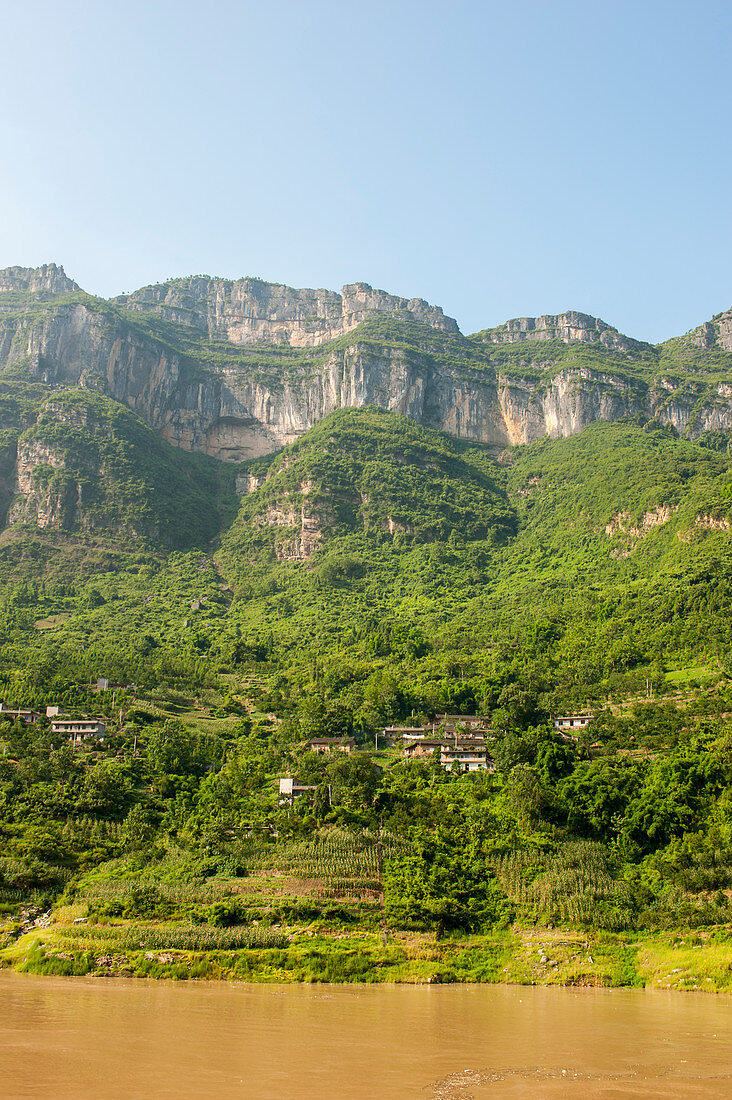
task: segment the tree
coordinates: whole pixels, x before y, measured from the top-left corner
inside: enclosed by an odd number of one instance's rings
[[[510,920],[511,906],[495,880],[491,871],[476,845],[463,831],[441,827],[433,834],[424,834],[411,844],[409,850],[393,856],[388,861],[384,879],[386,913],[389,923],[397,927],[436,930],[440,935],[451,930],[476,931]]]

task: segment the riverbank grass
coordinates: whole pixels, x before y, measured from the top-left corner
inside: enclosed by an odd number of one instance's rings
[[[240,980],[260,982],[326,982],[469,983],[619,987],[712,991],[732,989],[732,936],[727,928],[711,935],[655,934],[643,938],[565,930],[516,927],[478,936],[438,938],[433,934],[409,932],[391,933],[385,948],[377,932],[313,927],[209,929],[179,921],[124,921],[76,924],[69,906],[47,928],[30,930],[0,951],[0,965],[31,973],[67,975],[131,976],[195,980]]]

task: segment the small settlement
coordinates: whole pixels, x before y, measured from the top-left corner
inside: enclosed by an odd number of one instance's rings
[[[400,748],[406,760],[419,759],[435,756],[446,770],[470,772],[495,770],[494,760],[487,747],[486,736],[490,729],[490,719],[485,716],[440,714],[429,725],[405,727],[397,726],[385,727],[377,735],[377,743]],[[304,749],[320,754],[344,753],[349,755],[355,751],[356,743],[353,738],[319,737],[306,742]],[[280,804],[291,804],[303,794],[312,797],[315,787],[301,783],[295,777],[288,776],[279,779]]]
[[[46,707],[45,716],[50,722],[51,733],[64,735],[73,746],[78,747],[92,740],[103,740],[106,734],[106,721],[88,716],[73,717],[66,715],[60,705],[50,705]],[[27,709],[13,709],[0,702],[0,717],[23,722],[27,725],[34,725],[41,720],[42,716],[39,712]]]
[[[486,736],[490,728],[490,720],[487,716],[440,714],[429,726],[415,727],[386,727],[381,732],[381,737],[387,743],[395,744],[400,742],[405,758],[418,759],[438,754],[440,762],[445,769],[457,769],[464,771],[494,770],[495,764],[486,744]]]
[[[74,746],[79,746],[89,739],[103,739],[106,732],[106,723],[101,720],[85,716],[77,718],[55,716],[51,718],[51,729],[53,733],[64,734]]]
[[[306,747],[308,750],[317,754],[328,754],[332,752],[341,752],[349,755],[355,751],[356,745],[355,738],[322,737],[317,737],[308,742]]]
[[[14,721],[21,720],[27,725],[35,724],[41,717],[40,713],[33,710],[23,709],[12,709],[8,707],[3,703],[0,703],[0,717],[5,717]]]

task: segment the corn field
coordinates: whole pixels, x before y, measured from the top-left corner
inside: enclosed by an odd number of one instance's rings
[[[229,884],[213,880],[204,884],[192,881],[188,882],[166,882],[155,875],[154,870],[125,879],[88,880],[84,884],[83,892],[77,896],[93,908],[113,902],[127,902],[132,900],[134,894],[146,889],[154,890],[161,901],[168,902],[176,908],[183,908],[190,905],[211,903],[231,896],[233,892]]]
[[[378,834],[366,831],[356,834],[343,829],[333,829],[322,832],[312,839],[288,843],[261,850],[259,856],[249,860],[250,869],[262,872],[269,870],[301,878],[321,879],[328,888],[348,890],[357,887],[364,889],[379,889],[379,874],[377,848]],[[383,860],[404,848],[404,841],[390,833],[383,833],[382,838]]]
[[[73,843],[79,846],[89,847],[94,843],[117,843],[120,839],[121,827],[119,823],[85,816],[67,820],[62,829],[62,838],[68,843]]]
[[[158,927],[126,929],[119,942],[120,948],[124,950],[155,950],[166,949],[173,950],[206,951],[249,949],[284,948],[289,942],[285,934],[268,927],[230,928],[215,928],[190,924],[172,928]]]
[[[507,895],[535,918],[542,917],[584,925],[589,924],[614,930],[624,927],[631,918],[631,901],[627,888],[610,874],[607,852],[602,845],[588,841],[578,841],[564,844],[557,853],[547,857],[535,852],[518,851],[497,860],[495,866],[496,875]]]
[[[58,940],[66,946],[78,950],[103,951],[141,951],[166,950],[199,951],[223,951],[245,949],[285,948],[289,941],[285,934],[270,927],[255,926],[246,928],[214,928],[203,925],[188,924],[167,927],[163,925],[126,927],[95,926],[78,926],[65,930],[58,935]]]

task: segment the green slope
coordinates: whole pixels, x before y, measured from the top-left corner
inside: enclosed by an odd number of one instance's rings
[[[728,457],[677,439],[672,432],[633,423],[595,424],[579,436],[516,449],[498,465],[484,449],[460,445],[393,415],[368,410],[334,415],[267,466],[263,461],[251,468],[266,483],[245,498],[238,519],[224,538],[218,564],[239,593],[227,629],[277,666],[278,690],[296,694],[329,689],[317,661],[331,665],[334,697],[356,704],[359,722],[390,718],[388,699],[368,707],[374,685],[388,673],[400,714],[459,704],[493,706],[522,691],[543,708],[600,697],[609,690],[634,690],[666,666],[722,658],[730,646],[730,622],[724,611],[732,594],[729,523],[732,516],[732,466]],[[321,530],[307,561],[287,560],[301,544],[303,518]]]
[[[724,660],[730,648],[732,465],[727,456],[676,438],[674,432],[632,422],[598,423],[577,436],[496,453],[452,439],[380,409],[338,411],[278,455],[245,466],[253,491],[245,494],[234,519],[233,468],[168,448],[129,411],[84,390],[55,397],[21,441],[59,449],[64,466],[39,469],[39,489],[47,496],[56,479],[75,502],[82,487],[82,518],[71,509],[68,529],[50,530],[21,524],[4,533],[3,567],[40,579],[52,552],[76,562],[88,555],[71,597],[38,605],[36,618],[72,613],[54,632],[54,644],[75,643],[92,625],[99,645],[119,667],[128,651],[134,675],[140,676],[141,636],[153,638],[157,656],[194,662],[207,654],[211,671],[254,669],[266,686],[262,704],[283,714],[297,712],[315,692],[341,709],[350,728],[367,730],[382,721],[448,707],[524,706],[535,712],[637,688],[677,667]],[[216,569],[166,558],[166,547],[216,549]],[[20,639],[9,626],[15,664],[22,664],[47,641],[28,627]],[[228,585],[234,598],[221,600],[216,591]],[[88,587],[102,597],[89,608]]]
[[[236,510],[234,483],[236,469],[202,455],[187,454],[165,442],[132,411],[99,393],[82,389],[58,390],[29,386],[21,416],[16,404],[24,394],[23,387],[7,418],[16,422],[4,431],[6,477],[18,459],[18,476],[24,478],[24,494],[14,496],[10,514],[12,524],[1,536],[3,558],[12,560],[19,544],[37,534],[40,526],[49,534],[68,534],[70,546],[78,538],[137,549],[145,546],[180,549],[209,545]]]
[[[295,970],[299,977],[374,977],[365,965],[347,971],[329,963],[349,929],[359,937],[376,935],[378,880],[351,874],[372,855],[382,820],[387,843],[384,885],[389,926],[409,934],[416,959],[429,947],[422,932],[483,932],[511,922],[499,973],[482,962],[459,968],[461,979],[547,980],[508,940],[547,923],[588,937],[584,953],[599,958],[598,932],[619,959],[618,970],[586,969],[582,981],[640,982],[653,966],[628,962],[628,936],[709,926],[725,937],[732,869],[729,802],[732,459],[641,422],[597,423],[580,435],[503,452],[467,445],[378,409],[335,413],[279,455],[247,464],[251,489],[221,535],[204,549],[170,552],[161,541],[136,539],[125,524],[147,499],[156,522],[172,514],[191,473],[199,544],[218,531],[187,458],[150,439],[133,414],[78,391],[45,410],[23,441],[58,448],[78,485],[91,457],[102,472],[92,515],[122,531],[115,560],[99,560],[94,575],[49,579],[45,559],[24,558],[29,581],[4,585],[0,600],[0,686],[5,703],[42,706],[50,702],[106,714],[112,735],[99,750],[77,753],[44,728],[4,722],[0,734],[0,904],[14,914],[29,895],[46,906],[66,885],[68,908],[48,936],[53,959],[0,926],[11,957],[43,972],[88,972],[107,954],[158,973],[142,950],[234,950],[243,967],[255,948],[313,952],[310,921],[320,930],[322,959]],[[387,721],[490,710],[497,773],[460,776],[386,752],[371,756],[317,758],[302,746],[314,734],[356,735],[365,748]],[[600,714],[588,745],[566,746],[545,725],[557,707],[603,704],[609,694],[617,707]],[[312,784],[317,794],[286,811],[277,802],[277,777],[288,773]],[[95,548],[96,533],[81,526],[56,533],[57,544]],[[101,674],[138,690],[97,695],[84,686]],[[220,955],[198,959],[200,975],[238,972]],[[287,953],[274,970],[254,961],[248,975],[280,976],[295,958]],[[669,693],[680,682],[715,687],[674,702]],[[662,700],[629,707],[628,695],[644,695],[648,680]],[[726,953],[714,981],[728,984]],[[569,965],[561,980],[581,980]]]

